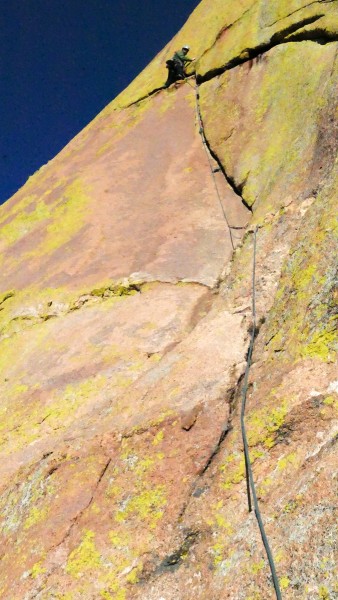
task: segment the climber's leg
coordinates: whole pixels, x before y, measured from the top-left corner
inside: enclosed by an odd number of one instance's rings
[[[176,79],[185,79],[184,64],[181,62],[177,60],[178,61],[174,61],[175,65],[176,75]]]
[[[176,72],[176,68],[175,64],[172,60],[168,60],[170,61],[167,61],[168,77],[166,82],[164,85],[165,87],[169,87],[170,85],[176,81],[177,77]]]

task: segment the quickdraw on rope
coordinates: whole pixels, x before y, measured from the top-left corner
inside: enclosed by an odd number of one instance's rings
[[[256,265],[257,243],[257,226],[254,232],[253,272],[252,277],[252,331],[243,386],[242,394],[241,421],[242,436],[244,448],[247,486],[248,502],[249,512],[252,512],[252,499],[256,517],[265,549],[269,564],[277,600],[282,600],[282,597],[273,557],[265,531],[259,507],[255,485],[253,475],[245,424],[245,415],[249,374],[252,362],[252,357],[256,333]]]

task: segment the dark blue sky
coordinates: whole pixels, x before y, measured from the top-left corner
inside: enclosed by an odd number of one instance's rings
[[[5,0],[1,2],[0,17],[0,32],[2,49],[0,63],[0,204],[10,197],[27,179],[34,172],[49,160],[115,97],[148,63],[178,31],[194,8],[199,4],[198,0],[100,0]],[[164,66],[164,80],[167,73]]]

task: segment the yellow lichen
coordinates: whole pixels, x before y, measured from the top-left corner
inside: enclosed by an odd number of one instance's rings
[[[276,563],[278,564],[284,560],[285,560],[285,550],[283,549],[281,549],[276,552],[275,553],[274,558]]]
[[[110,590],[111,591],[103,590],[100,593],[101,597],[105,600],[126,600],[126,589],[122,588],[117,584],[113,585],[111,585]]]
[[[334,353],[332,350],[332,346],[337,340],[337,336],[334,323],[332,321],[332,330],[320,331],[315,332],[311,337],[309,342],[302,347],[301,352],[301,356],[305,358],[318,358],[326,362],[334,359]]]
[[[330,600],[330,595],[328,590],[327,587],[323,586],[320,586],[319,591],[319,599],[322,600]]]
[[[1,228],[1,237],[6,243],[6,245],[10,245],[16,242],[29,233],[41,222],[50,218],[51,212],[51,208],[45,204],[43,200],[37,201],[37,196],[27,196],[22,203],[22,208],[9,223]],[[30,205],[35,206],[33,210],[30,211],[24,210],[30,206]]]
[[[41,508],[39,508],[36,506],[31,507],[31,508],[27,518],[24,523],[24,529],[28,529],[40,522],[40,521],[45,520],[48,515],[49,511],[48,507],[45,506]]]
[[[277,467],[279,471],[281,471],[285,470],[288,466],[292,466],[296,467],[299,463],[300,460],[298,456],[297,457],[297,452],[293,452],[279,459]]]
[[[66,566],[66,572],[70,575],[76,578],[79,578],[87,571],[99,568],[101,565],[101,556],[95,545],[95,533],[87,529],[84,534],[81,542],[79,546],[73,550],[69,556]]]
[[[220,471],[225,474],[225,479],[221,483],[221,487],[224,489],[230,489],[233,485],[241,482],[245,477],[246,470],[245,467],[245,460],[244,455],[236,452],[237,453],[232,453],[227,456],[223,465],[220,466]],[[250,453],[251,462],[253,463],[259,458],[263,456],[263,452],[257,448],[253,448]]]
[[[124,508],[117,511],[115,518],[117,522],[123,522],[129,517],[135,517],[143,521],[148,521],[150,529],[154,529],[157,525],[158,521],[163,517],[163,509],[167,503],[165,495],[165,486],[159,485],[151,489],[144,490],[140,494],[136,495],[129,500]]]
[[[279,581],[280,583],[281,590],[284,590],[288,588],[290,584],[290,581],[288,577],[284,576],[282,577],[281,577]]]
[[[250,446],[254,446],[260,443],[264,444],[267,448],[271,448],[275,444],[276,434],[285,422],[285,418],[288,412],[288,405],[285,399],[279,406],[275,408],[267,407],[251,412],[247,421],[248,439]]]
[[[249,569],[250,572],[254,574],[256,574],[260,572],[264,567],[265,566],[265,562],[262,558],[259,562],[250,564]]]
[[[129,536],[127,533],[123,536],[115,531],[110,531],[109,534],[109,538],[111,542],[114,547],[121,547],[125,545],[130,542]]]
[[[30,574],[33,579],[35,579],[46,572],[46,569],[41,566],[42,563],[40,562],[34,564],[31,570],[31,572]]]
[[[270,476],[268,476],[262,481],[257,489],[258,495],[262,498],[264,498],[270,489],[273,483],[273,478]]]
[[[53,215],[55,222],[47,227],[47,238],[44,242],[44,252],[50,252],[60,247],[70,240],[74,233],[79,230],[84,223],[84,213],[89,199],[84,190],[84,186],[80,179],[75,179],[66,189],[63,195],[63,199],[62,203],[57,209]]]
[[[156,434],[156,435],[153,441],[153,445],[156,446],[160,444],[163,440],[164,438],[164,434],[163,429]]]
[[[211,550],[214,558],[213,559],[214,567],[217,568],[224,559],[224,553],[225,547],[224,543],[220,542],[216,542],[218,543],[214,544]]]

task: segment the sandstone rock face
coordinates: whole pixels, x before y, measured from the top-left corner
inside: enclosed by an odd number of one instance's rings
[[[240,416],[241,395],[251,327],[253,232],[257,226],[256,300],[258,328],[249,385],[246,420],[253,471],[265,527],[275,559],[283,600],[337,599],[337,460],[336,456],[338,389],[336,356],[338,139],[337,106],[338,2],[203,0],[180,32],[139,77],[50,163],[33,176],[0,211],[0,336],[1,374],[0,597],[9,600],[51,599],[178,600],[269,600],[275,597],[265,553],[254,516],[248,513]],[[200,110],[210,151],[202,145],[193,79],[162,91],[165,61],[175,48],[188,41],[199,58],[196,64]]]

